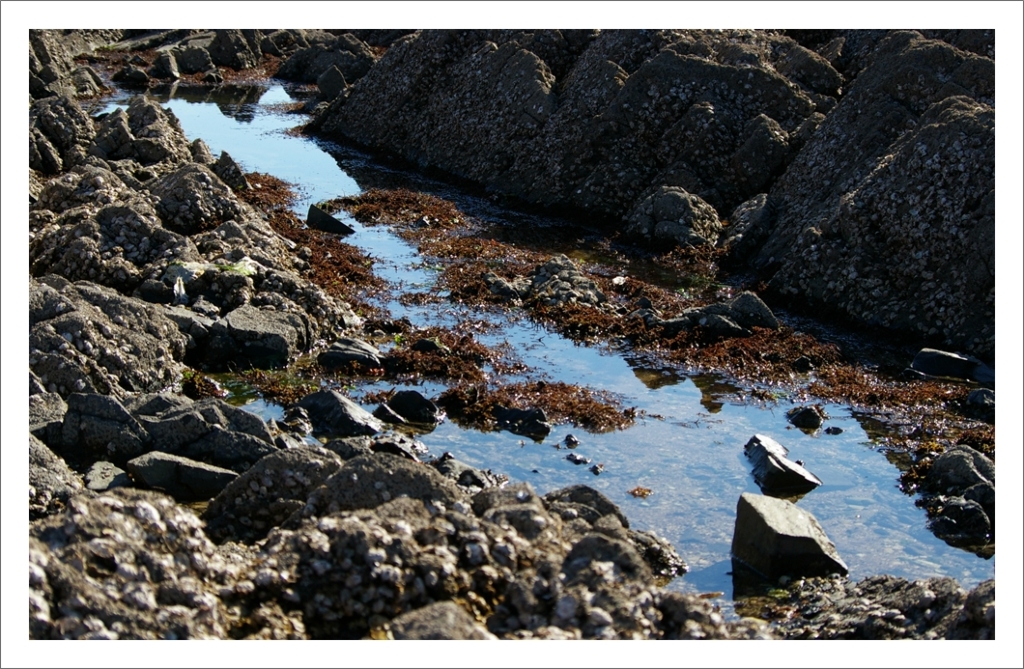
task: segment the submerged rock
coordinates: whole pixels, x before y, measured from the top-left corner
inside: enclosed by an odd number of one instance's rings
[[[781,576],[811,576],[837,573],[843,575],[848,573],[847,567],[813,515],[786,500],[744,493],[737,504],[737,514],[731,551],[733,558],[772,581]]]

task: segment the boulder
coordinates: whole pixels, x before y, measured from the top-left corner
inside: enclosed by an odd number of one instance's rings
[[[221,159],[211,168],[195,163],[190,163],[146,185],[156,199],[156,209],[161,219],[166,226],[186,235],[214,229],[226,221],[240,219],[251,215],[251,209],[236,197],[227,183],[218,176],[219,172],[229,172],[224,167],[226,153],[222,152]],[[244,180],[239,171],[235,176]]]
[[[681,187],[660,186],[656,191],[640,202],[626,218],[626,235],[639,237],[650,243],[661,244],[668,242],[686,246],[715,245],[722,227],[715,209],[699,197],[691,194]]]
[[[970,379],[981,382],[994,383],[995,379],[994,371],[978,359],[935,349],[923,348],[916,354],[911,365],[911,369],[932,376]]]
[[[811,430],[818,430],[828,416],[820,405],[795,407],[787,412],[787,419],[795,426],[802,429]]]
[[[497,638],[482,626],[465,610],[451,601],[442,601],[411,611],[393,619],[390,624],[391,636],[397,640],[496,640]]]
[[[158,55],[153,65],[148,72],[148,76],[160,79],[170,79],[175,80],[181,77],[177,62],[173,53],[169,52],[164,52]]]
[[[145,428],[114,397],[93,393],[71,393],[67,399],[67,411],[64,417],[59,452],[66,458],[76,463],[108,458],[120,465],[148,450],[151,439]]]
[[[318,355],[317,360],[318,364],[327,369],[332,369],[340,367],[346,367],[353,364],[361,368],[379,368],[381,364],[381,354],[377,347],[362,340],[344,337],[331,344],[329,348]]]
[[[91,466],[84,476],[85,488],[94,492],[102,492],[116,488],[127,487],[133,487],[132,481],[124,470],[107,461],[98,461]]]
[[[968,414],[990,423],[994,423],[995,413],[995,391],[987,388],[976,388],[969,393],[966,400]]]
[[[848,573],[847,567],[813,515],[788,501],[744,492],[738,501],[736,521],[731,549],[732,557],[771,581],[785,575],[795,577],[825,575],[837,573],[843,575]]]
[[[160,452],[151,452],[128,461],[125,467],[135,480],[147,487],[163,491],[180,501],[198,501],[213,498],[227,486],[238,474],[232,471],[179,456]]]
[[[298,402],[299,406],[307,410],[315,431],[341,437],[364,435],[374,435],[383,429],[382,423],[370,413],[348,398],[333,390],[323,390],[308,395]]]
[[[308,227],[330,233],[334,234],[345,235],[353,234],[356,230],[332,216],[313,204],[311,204],[308,211],[306,223]]]
[[[233,360],[247,363],[260,368],[271,368],[285,364],[307,349],[309,344],[309,327],[304,315],[260,308],[246,304],[235,309],[213,324],[210,329],[211,343],[206,357],[212,364],[223,365]]]
[[[926,486],[935,492],[944,493],[950,492],[959,493],[979,483],[987,482],[995,485],[995,463],[983,454],[967,446],[953,445],[936,458],[926,477]]]
[[[340,69],[336,65],[332,65],[319,76],[316,82],[320,92],[320,98],[325,101],[330,102],[339,96],[349,85]]]
[[[241,30],[233,29],[218,29],[208,48],[210,58],[215,65],[228,67],[237,70],[244,70],[253,68],[260,64],[260,55],[254,51]]]
[[[372,50],[364,43],[349,33],[345,33],[336,37],[328,36],[329,40],[320,42],[296,51],[282,63],[276,75],[283,79],[308,83],[315,83],[326,72],[332,68],[337,68],[347,82],[353,83],[367,73],[376,60]]]
[[[213,170],[222,181],[234,191],[246,190],[250,188],[249,184],[244,175],[243,171],[239,165],[226,151],[222,151],[219,158],[212,168]]]
[[[808,471],[801,465],[788,459],[788,449],[768,436],[757,434],[748,441],[744,448],[745,455],[753,463],[753,476],[764,494],[779,497],[804,494],[821,485],[822,481]]]
[[[529,437],[536,440],[541,440],[550,433],[551,426],[544,411],[538,408],[522,409],[496,406],[493,411],[494,418],[498,428],[507,430],[513,433]]]
[[[386,403],[388,408],[408,422],[424,425],[433,425],[439,423],[442,419],[444,414],[436,404],[415,390],[403,390],[395,393]]]
[[[190,45],[179,50],[176,55],[176,59],[181,72],[188,74],[193,74],[205,72],[212,70],[215,66],[208,50],[200,46]]]

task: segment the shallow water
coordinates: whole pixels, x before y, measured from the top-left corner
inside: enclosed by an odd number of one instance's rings
[[[753,434],[767,434],[785,446],[825,483],[797,503],[815,515],[850,568],[851,579],[885,573],[910,579],[951,575],[967,588],[994,576],[995,562],[947,545],[926,530],[926,515],[897,486],[898,471],[873,445],[858,416],[842,405],[826,405],[830,425],[843,428],[842,434],[813,436],[791,427],[784,416],[789,404],[770,405],[743,403],[740,390],[713,376],[689,378],[676,371],[648,365],[627,352],[578,345],[528,321],[451,305],[403,306],[396,301],[385,304],[395,318],[406,316],[417,326],[452,325],[460,319],[488,319],[500,326],[477,338],[489,346],[508,341],[535,376],[614,392],[624,405],[652,416],[623,431],[595,435],[566,425],[556,426],[542,443],[505,432],[479,432],[447,422],[419,437],[436,457],[447,450],[468,464],[508,475],[514,481],[529,481],[539,493],[582,482],[601,491],[621,507],[634,528],[653,530],[671,541],[690,566],[690,572],[666,587],[687,592],[724,592],[718,603],[731,613],[733,587],[729,554],[737,501],[742,492],[759,492],[742,449]],[[284,105],[295,102],[283,86],[223,88],[217,93],[177,90],[170,96],[153,95],[177,115],[189,139],[202,138],[216,157],[224,149],[248,171],[266,172],[296,185],[301,197],[294,210],[304,219],[308,204],[382,185],[446,191],[449,187],[385,168],[339,147],[286,132],[307,119],[284,111]],[[415,249],[383,228],[368,228],[346,218],[358,232],[344,239],[375,257],[374,272],[405,290],[428,291],[435,273],[423,267]],[[501,210],[485,200],[459,194],[460,207],[500,224],[520,220],[526,215]],[[280,417],[281,408],[238,385],[234,399],[265,418]],[[580,438],[575,452],[606,466],[599,476],[564,459],[569,450],[559,446],[569,432]],[[444,389],[443,384],[425,382],[412,387],[433,398]],[[352,395],[394,387],[394,383],[360,384]],[[654,492],[645,499],[633,498],[627,491],[640,485]],[[118,94],[102,111],[126,105],[129,94]],[[583,256],[593,251],[580,246],[572,255]]]

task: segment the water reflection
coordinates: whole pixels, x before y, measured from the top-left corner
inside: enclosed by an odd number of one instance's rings
[[[739,387],[724,380],[719,376],[708,374],[691,376],[691,381],[701,390],[701,405],[705,407],[710,414],[720,413],[724,404],[722,398],[729,396],[736,398],[742,396],[742,391]]]

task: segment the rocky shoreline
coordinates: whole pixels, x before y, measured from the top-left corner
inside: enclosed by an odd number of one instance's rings
[[[311,130],[355,142],[532,202],[624,222],[630,241],[723,249],[723,262],[748,262],[766,278],[765,298],[790,298],[855,321],[914,332],[919,338],[978,357],[924,353],[908,366],[927,379],[958,378],[982,385],[957,403],[994,425],[993,67],[990,37],[978,31],[813,34],[667,32],[219,31],[30,31],[30,638],[995,638],[994,580],[966,592],[952,579],[784,577],[787,589],[755,617],[727,620],[704,598],[662,590],[657,583],[687,570],[685,561],[663,537],[633,529],[619,508],[592,487],[574,486],[544,494],[444,456],[422,463],[420,444],[388,427],[463,411],[528,436],[550,418],[537,406],[514,406],[455,387],[436,402],[415,393],[385,397],[372,415],[337,391],[298,392],[283,421],[264,421],[217,398],[203,374],[228,367],[273,369],[320,350],[318,365],[342,374],[435,370],[453,380],[482,364],[464,336],[457,352],[439,336],[410,337],[408,348],[385,356],[370,341],[396,324],[359,315],[352,286],[320,281],[324,243],[340,258],[356,252],[322,231],[283,234],[280,210],[260,204],[258,175],[245,175],[226,152],[215,158],[200,138],[187,139],[173,114],[141,95],[124,110],[91,118],[78,100],[101,93],[104,67],[133,86],[188,77],[205,86],[277,68],[277,76],[318,85]],[[526,308],[559,326],[687,345],[772,337],[783,327],[754,291],[685,306],[582,271],[566,257],[536,258],[519,273],[477,275],[460,283],[465,298]],[[953,541],[994,544],[994,438],[929,450],[919,434],[911,475],[929,492],[936,533]],[[418,211],[412,221],[388,221],[442,234],[447,222]],[[860,117],[885,118],[885,133],[859,130]],[[90,68],[71,57],[97,48]],[[785,364],[825,366],[823,356]],[[821,173],[835,174],[822,193]]]

